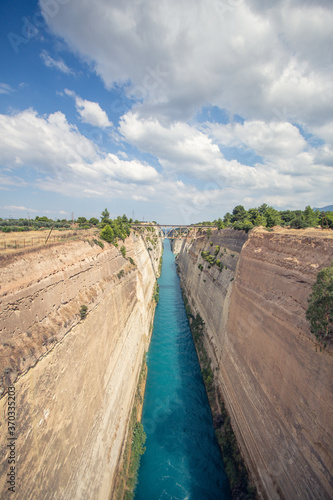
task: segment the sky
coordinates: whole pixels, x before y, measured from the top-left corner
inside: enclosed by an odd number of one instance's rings
[[[112,217],[124,214],[135,219],[155,220],[163,224],[184,224],[217,219],[241,203],[246,209],[266,203],[280,210],[323,206],[333,204],[333,1],[328,0],[95,0],[0,0],[1,51],[0,94],[0,218],[46,215],[51,218],[96,217],[107,207]]]

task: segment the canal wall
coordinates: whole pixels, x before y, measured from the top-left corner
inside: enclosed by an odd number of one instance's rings
[[[12,498],[37,499],[109,499],[113,488],[121,454],[125,444],[128,425],[138,381],[143,356],[149,345],[155,306],[153,297],[162,248],[162,241],[151,233],[148,244],[145,237],[132,233],[125,241],[126,257],[118,249],[104,241],[104,249],[93,239],[66,242],[4,258],[0,261],[1,268],[0,311],[1,333],[0,354],[1,394],[0,445],[2,452],[0,463],[0,497],[9,496],[7,478],[10,471],[8,442],[8,386],[14,386],[16,416],[14,456],[15,493]]]
[[[333,258],[333,241],[331,233],[312,230],[297,231],[277,230],[269,232],[257,228],[249,233],[225,228],[208,236],[185,240],[173,250],[179,255],[177,260],[181,283],[192,310],[200,314],[205,323],[205,347],[211,360],[215,381],[222,393],[241,450],[261,498],[278,499],[329,499],[333,497],[333,424],[332,420],[333,400],[332,382],[333,352],[332,345],[322,351],[310,331],[305,315],[307,301],[319,270],[329,265]],[[219,265],[213,264],[209,254],[219,259]]]

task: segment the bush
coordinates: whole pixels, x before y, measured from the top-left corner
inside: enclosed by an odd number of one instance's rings
[[[125,271],[122,269],[117,275],[118,279],[120,279],[125,275]]]
[[[100,234],[100,238],[108,242],[108,243],[112,243],[114,238],[114,233],[111,227],[107,223],[101,231]]]
[[[120,249],[120,251],[123,257],[125,258],[126,254],[126,248],[123,244]]]
[[[85,305],[81,305],[80,310],[80,316],[81,320],[84,320],[87,314],[88,307]]]
[[[159,300],[159,286],[157,282],[155,284],[154,290],[154,294],[153,296],[154,300],[156,303],[157,304]]]
[[[291,221],[290,226],[291,228],[302,229],[309,227],[309,225],[303,216],[298,216],[300,217],[297,217]]]
[[[310,324],[311,331],[323,345],[325,349],[327,342],[333,338],[333,261],[330,266],[321,270],[318,274],[315,282],[312,288],[312,292],[308,300],[309,306],[306,313],[306,317]]]
[[[103,242],[99,241],[101,240],[93,239],[94,243],[98,245],[99,245],[103,250],[104,246]]]

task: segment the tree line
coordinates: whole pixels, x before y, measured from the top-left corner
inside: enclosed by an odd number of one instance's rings
[[[59,230],[78,229],[89,229],[93,227],[102,229],[109,224],[113,231],[114,236],[123,239],[123,236],[127,234],[133,220],[128,218],[125,214],[114,219],[110,219],[110,213],[106,208],[100,216],[100,220],[95,217],[88,219],[85,217],[80,216],[73,220],[61,219],[53,220],[45,216],[37,216],[33,219],[23,218],[0,219],[0,231],[5,232],[39,231],[38,230],[55,228]]]
[[[215,225],[220,229],[230,227],[235,229],[248,231],[256,226],[263,226],[269,228],[276,226],[286,226],[297,229],[302,229],[310,227],[316,227],[321,225],[328,228],[333,228],[333,212],[321,212],[317,209],[315,210],[308,206],[303,210],[284,210],[280,211],[264,203],[261,206],[247,210],[242,205],[238,205],[233,209],[232,213],[227,212],[222,220],[220,217],[212,222],[206,222],[200,223],[206,225]]]

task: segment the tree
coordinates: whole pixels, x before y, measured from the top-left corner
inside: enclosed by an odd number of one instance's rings
[[[300,216],[298,216],[293,219],[290,224],[290,227],[298,229],[303,229],[309,227],[309,225],[304,216],[302,215]]]
[[[266,219],[267,223],[267,227],[273,227],[279,225],[281,225],[282,221],[279,211],[275,209],[272,207],[268,207],[266,210],[264,215]]]
[[[110,214],[106,207],[105,209],[101,214],[101,221],[103,222],[107,222],[109,220]]]
[[[91,219],[90,217],[89,223],[93,225],[97,225],[99,221],[97,218],[93,217]]]
[[[228,212],[227,212],[224,217],[223,220],[223,224],[224,222],[225,226],[227,226],[231,223],[231,219],[232,215]]]
[[[261,215],[265,215],[267,208],[269,208],[267,204],[265,203],[262,204],[262,205],[258,207],[258,210]]]
[[[333,212],[322,212],[320,216],[321,225],[322,223],[324,228],[326,225],[326,222],[330,228],[333,229]]]
[[[87,219],[84,217],[78,217],[76,222],[79,224],[83,224],[87,222]]]
[[[260,216],[259,210],[256,208],[252,208],[248,210],[248,218],[252,224],[255,224],[255,220]]]
[[[215,223],[215,224],[218,228],[219,229],[223,229],[225,227],[221,218],[219,218],[213,222]]]
[[[263,215],[259,214],[256,218],[253,224],[256,226],[264,226],[264,228],[267,224],[267,221],[265,217]]]
[[[314,333],[318,340],[326,347],[328,341],[333,338],[333,261],[330,266],[321,270],[318,274],[315,282],[312,288],[312,292],[308,300],[309,306],[306,313],[306,317],[310,324],[311,332]]]
[[[247,232],[254,227],[251,221],[247,219],[243,220],[245,221],[239,221],[234,223],[234,229],[239,230],[244,230]]]
[[[112,242],[114,238],[114,232],[110,225],[106,224],[104,227],[101,231],[100,235],[101,239],[102,239],[110,243],[112,243]]]
[[[283,221],[286,225],[290,225],[290,224],[295,217],[295,212],[290,210],[280,211],[280,215]]]
[[[306,206],[305,210],[304,211],[304,216],[305,220],[310,227],[316,227],[318,224],[319,226],[319,210],[314,211],[310,206]]]
[[[241,205],[237,205],[233,210],[233,214],[231,218],[231,222],[233,223],[235,222],[244,221],[245,220],[247,216],[247,212],[243,206]]]

